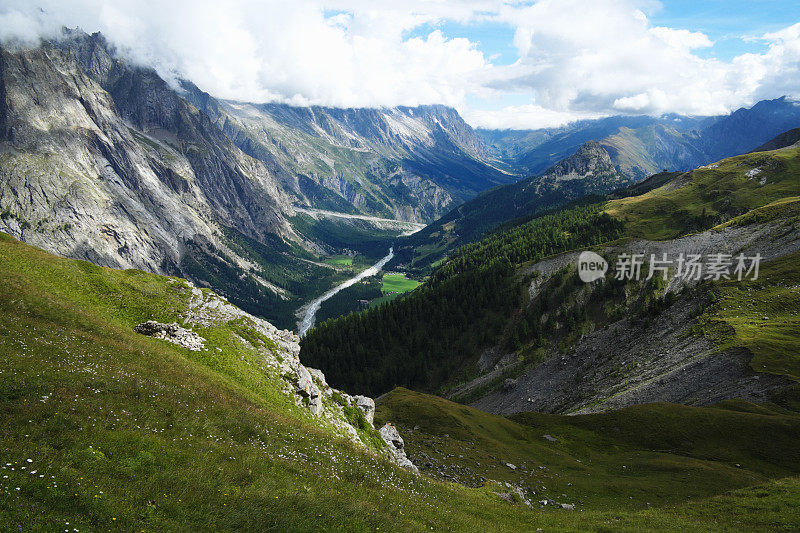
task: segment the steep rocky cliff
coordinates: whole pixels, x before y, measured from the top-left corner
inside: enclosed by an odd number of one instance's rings
[[[0,206],[4,231],[62,255],[90,260],[100,265],[168,272],[178,271],[185,243],[193,241],[241,263],[228,249],[220,227],[229,227],[258,240],[270,235],[297,239],[284,216],[292,212],[287,199],[268,170],[259,162],[243,154],[212,126],[208,118],[176,95],[152,70],[132,66],[111,57],[102,37],[71,34],[69,39],[30,50],[2,49],[2,79],[3,113]]]

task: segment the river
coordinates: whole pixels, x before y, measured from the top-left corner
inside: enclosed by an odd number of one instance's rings
[[[298,322],[299,328],[299,334],[301,337],[315,324],[316,315],[322,303],[329,299],[342,290],[353,285],[359,281],[365,278],[376,275],[394,256],[393,247],[391,247],[387,255],[375,264],[339,285],[333,288],[308,304],[307,304],[299,311],[304,312],[302,320]]]

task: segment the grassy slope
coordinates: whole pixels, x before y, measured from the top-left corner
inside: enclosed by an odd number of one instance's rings
[[[790,504],[797,502],[800,486],[791,480],[693,506],[657,511],[632,511],[612,506],[580,513],[532,510],[499,500],[488,488],[474,489],[417,478],[355,448],[314,423],[309,415],[286,400],[246,352],[237,349],[229,328],[198,329],[209,341],[210,352],[188,352],[171,344],[134,334],[129,327],[146,318],[174,320],[186,302],[181,283],[136,271],[116,271],[53,257],[3,236],[0,240],[1,299],[0,330],[0,424],[4,437],[0,447],[4,477],[0,482],[0,529],[27,530],[55,529],[102,530],[363,530],[393,529],[498,530],[558,527],[564,529],[684,527],[715,528],[720,519],[734,527],[735,512],[755,504],[763,509],[738,518],[748,528],[798,524]],[[766,479],[766,472],[710,465],[700,461],[687,470],[712,480],[720,490]],[[546,453],[541,444],[542,458],[556,466],[569,462],[565,453]],[[530,432],[517,423],[501,420],[502,425]],[[718,513],[707,512],[710,504]]]
[[[609,413],[573,417],[527,413],[509,419],[492,415],[436,397],[397,388],[379,401],[377,419],[393,419],[404,430],[407,451],[413,456],[422,452],[469,484],[483,477],[514,483],[536,493],[531,499],[551,498],[559,502],[572,502],[583,511],[572,527],[586,527],[595,520],[601,525],[601,517],[615,516],[614,530],[642,523],[646,528],[671,529],[689,521],[698,520],[691,528],[713,525],[714,529],[741,519],[743,527],[800,527],[800,512],[792,507],[798,500],[797,477],[709,500],[702,499],[735,488],[764,483],[767,479],[797,474],[800,469],[800,454],[794,444],[800,436],[800,418],[797,413],[776,407],[762,407],[744,402],[728,402],[718,407],[700,408],[663,404],[644,405]],[[704,512],[710,506],[718,510],[730,505],[740,511],[733,517]],[[765,497],[773,500],[758,511],[758,502]],[[777,489],[793,488],[775,499]],[[556,443],[544,439],[544,434],[557,438]],[[517,468],[513,470],[504,463],[513,463]]]
[[[658,240],[678,237],[688,232],[703,229],[709,221],[729,219],[783,198],[798,196],[800,191],[800,147],[781,150],[741,155],[720,161],[716,168],[702,167],[679,177],[676,181],[642,195],[610,201],[605,211],[628,222],[627,232],[632,236]],[[747,172],[755,169],[762,169],[759,174],[748,178]],[[765,185],[760,183],[766,177]],[[678,187],[676,183],[686,185]]]
[[[669,184],[639,196],[610,201],[605,208],[607,212],[626,221],[626,233],[630,236],[659,240],[681,236],[694,229],[702,229],[717,220],[726,220],[715,228],[778,221],[790,232],[800,221],[800,148],[788,148],[733,157],[686,174],[676,180],[682,187]],[[702,318],[703,331],[714,336],[721,349],[737,346],[748,348],[754,355],[751,365],[756,371],[774,373],[800,379],[800,336],[800,289],[800,254],[793,254],[764,265],[759,280],[725,281],[715,284],[716,304],[706,310]],[[761,169],[758,174],[747,176],[754,169]]]
[[[0,480],[0,530],[40,530],[67,523],[81,531],[116,527],[136,531],[247,529],[305,530],[332,529],[374,530],[383,524],[396,523],[400,530],[432,524],[456,528],[469,524],[488,527],[498,520],[512,528],[522,525],[517,511],[478,491],[419,480],[360,450],[318,425],[305,410],[292,405],[277,389],[274,377],[258,368],[257,354],[246,352],[228,327],[194,328],[208,340],[209,352],[190,352],[165,342],[133,334],[131,326],[145,319],[174,320],[186,304],[181,282],[136,271],[113,271],[85,263],[57,258],[3,236],[0,240],[0,269],[4,282],[0,288],[0,415],[2,474],[9,476]],[[431,501],[444,500],[459,502],[459,510],[436,517],[431,512]]]
[[[800,380],[800,292],[800,253],[794,253],[764,265],[760,272],[758,280],[747,279],[740,282],[736,280],[723,281],[715,286],[716,302],[701,317],[704,330],[715,338],[721,349],[736,346],[745,347],[754,355],[750,363],[754,370],[789,376],[795,380]],[[799,223],[796,218],[791,224]]]
[[[362,451],[330,433],[276,390],[275,379],[258,366],[257,356],[233,336],[236,326],[194,328],[208,340],[209,352],[193,352],[131,332],[131,326],[145,319],[174,320],[187,305],[183,282],[135,271],[117,271],[54,257],[4,236],[0,237],[0,355],[0,427],[3,431],[0,500],[2,529],[38,530],[64,526],[82,531],[105,529],[158,531],[180,529],[319,530],[427,529],[498,530],[536,525],[586,529],[601,526],[629,528],[695,525],[711,529],[719,518],[698,507],[639,512],[610,505],[583,513],[541,512],[501,501],[487,489],[473,489],[414,477]],[[797,501],[798,484],[789,481],[759,489],[769,495],[765,501],[746,493],[713,501],[715,508],[731,511],[756,502],[774,502],[781,490],[788,492],[769,508],[742,518],[747,526],[794,524],[795,516],[782,506]],[[775,473],[761,466],[740,470],[699,461],[688,468],[691,474],[706,472],[716,490],[757,482]],[[566,462],[565,454],[541,454],[556,467]],[[782,432],[790,431],[794,420],[787,416]],[[708,494],[707,484],[692,493]],[[720,515],[732,525],[732,512]],[[508,420],[509,427],[524,428]]]

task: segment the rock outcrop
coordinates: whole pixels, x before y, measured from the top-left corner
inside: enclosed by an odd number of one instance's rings
[[[133,328],[138,333],[174,343],[194,351],[206,351],[205,340],[189,328],[193,326],[201,329],[224,325],[245,333],[236,337],[250,352],[254,350],[260,355],[259,365],[262,371],[276,377],[282,385],[282,390],[296,406],[307,409],[323,423],[332,426],[342,435],[361,445],[379,452],[400,466],[417,472],[416,468],[406,456],[402,439],[394,426],[389,425],[379,432],[386,447],[380,450],[374,450],[373,438],[363,440],[364,432],[377,431],[372,428],[375,410],[374,399],[364,396],[352,396],[328,386],[324,373],[317,369],[305,367],[300,361],[300,337],[289,330],[280,330],[267,321],[244,312],[213,292],[196,288],[186,281],[175,279],[175,292],[186,297],[187,305],[179,319],[181,323],[164,323],[152,320],[137,325]],[[352,418],[353,409],[359,409],[370,426],[366,429],[361,422]]]
[[[367,421],[371,424],[373,424],[375,411],[375,403],[373,399],[365,396],[355,396],[356,404],[357,407],[362,410]]]
[[[190,330],[181,327],[176,323],[165,324],[150,320],[134,326],[133,330],[140,334],[160,339],[173,343],[193,351],[199,351],[203,349],[205,340],[197,334]]]
[[[313,381],[311,373],[302,364],[295,367],[297,375],[296,391],[302,398],[307,399],[309,408],[314,415],[319,415],[322,411],[323,406],[322,404],[321,391]]]
[[[418,469],[410,460],[406,455],[404,447],[404,442],[396,427],[390,423],[386,423],[380,430],[380,436],[388,445],[395,458],[396,462],[401,466],[416,473],[420,471]]]
[[[511,503],[519,502],[531,508],[532,503],[528,498],[524,489],[517,485],[505,481],[502,485],[507,491],[503,492],[493,491],[500,498]],[[499,484],[501,482],[493,482]]]

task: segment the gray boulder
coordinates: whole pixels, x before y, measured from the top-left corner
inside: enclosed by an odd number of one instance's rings
[[[314,382],[311,374],[303,365],[297,365],[297,377],[296,392],[301,396],[308,399],[309,403],[308,405],[313,414],[318,415],[322,412],[323,408],[320,390]]]
[[[395,461],[398,465],[411,471],[417,473],[419,472],[418,468],[410,461],[406,455],[404,448],[404,442],[396,428],[390,423],[386,423],[380,430],[379,432],[382,438],[387,444],[394,457]]]
[[[375,411],[375,403],[373,399],[365,396],[355,396],[356,404],[357,407],[362,410],[367,421],[371,424],[373,424]]]
[[[311,374],[312,378],[316,380],[324,389],[328,389],[329,387],[326,381],[325,375],[321,370],[313,368],[306,367],[309,373]]]

